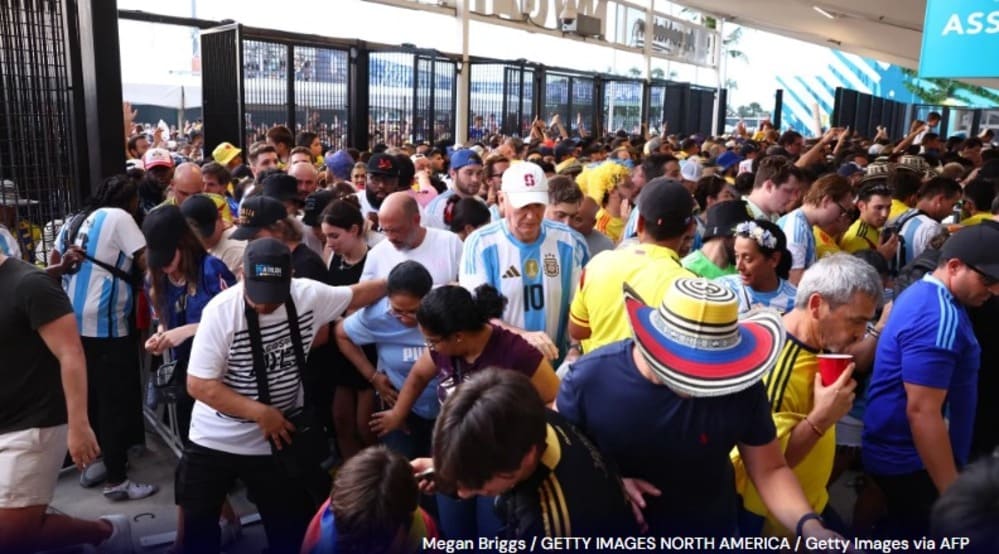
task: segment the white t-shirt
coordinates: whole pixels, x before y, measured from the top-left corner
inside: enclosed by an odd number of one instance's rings
[[[231,238],[237,227],[233,226],[223,232],[219,243],[208,252],[223,261],[229,270],[237,277],[241,276],[243,256],[246,245],[246,241],[235,240]]]
[[[103,268],[85,259],[81,264],[79,271],[63,278],[63,285],[74,307],[81,336],[95,338],[119,338],[129,336],[128,318],[134,304],[134,293],[132,287]],[[89,214],[79,227],[74,244],[81,247],[89,257],[115,267],[126,273],[131,273],[134,253],[146,247],[145,237],[130,213],[119,208],[103,207]],[[66,242],[70,226],[75,218],[71,218],[63,225],[54,247],[63,254],[69,246]]]
[[[462,252],[462,242],[458,236],[451,232],[427,227],[425,238],[418,247],[408,250],[399,250],[388,240],[381,241],[369,251],[360,280],[386,278],[391,270],[400,263],[409,260],[421,263],[431,274],[434,287],[457,282]]]
[[[206,306],[192,345],[188,374],[197,378],[219,380],[240,395],[255,399],[258,395],[245,311],[244,284],[241,282],[215,296]],[[282,304],[274,313],[259,315],[271,404],[283,412],[303,406],[303,389],[301,381],[301,370],[297,367],[286,309]],[[224,414],[200,401],[196,401],[192,413],[189,437],[191,441],[207,448],[240,455],[270,455],[271,448],[256,423]],[[333,287],[308,279],[292,279],[291,295],[297,310],[303,345],[308,356],[309,348],[319,328],[340,318],[352,300],[352,290],[348,287]]]

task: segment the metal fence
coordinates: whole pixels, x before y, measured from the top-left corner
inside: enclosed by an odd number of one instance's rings
[[[14,234],[24,259],[43,263],[62,219],[79,200],[75,181],[76,171],[72,125],[73,103],[68,67],[67,34],[61,0],[4,0],[0,5],[0,147],[0,222]]]
[[[612,80],[606,82],[604,89],[604,108],[603,113],[604,131],[611,133],[621,130],[631,133],[640,133],[643,120],[643,104],[644,82],[635,80]]]
[[[454,141],[456,70],[454,62],[428,54],[384,51],[371,53],[369,57],[369,135],[372,144],[380,142],[392,146],[399,146],[406,141],[423,142]]]

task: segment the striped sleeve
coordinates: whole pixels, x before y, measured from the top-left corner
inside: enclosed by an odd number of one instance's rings
[[[932,299],[927,299],[936,306],[938,316],[936,322],[930,317],[925,319],[922,325],[912,327],[899,335],[902,379],[906,383],[946,390],[950,387],[952,375],[956,368],[961,355],[956,350],[960,322],[962,314],[943,288],[937,288]]]

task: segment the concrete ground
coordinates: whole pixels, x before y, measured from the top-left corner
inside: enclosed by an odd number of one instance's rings
[[[177,528],[177,509],[174,503],[174,473],[177,463],[177,457],[156,432],[147,431],[146,448],[143,452],[132,452],[129,464],[129,478],[138,482],[158,484],[160,488],[159,492],[147,498],[132,501],[112,502],[101,494],[102,486],[86,489],[79,485],[80,472],[73,468],[65,469],[60,476],[51,510],[84,519],[95,519],[103,515],[114,514],[124,514],[130,519],[132,528],[133,552],[154,554],[168,552],[173,543],[173,535]],[[263,528],[258,522],[244,524],[241,538],[224,551],[231,553],[258,553],[267,548]],[[234,509],[245,520],[255,520],[256,508],[246,499],[244,491],[240,490],[231,496]],[[67,552],[84,552],[88,549],[71,549]]]

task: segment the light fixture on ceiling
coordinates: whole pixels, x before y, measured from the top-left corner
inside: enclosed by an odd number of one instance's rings
[[[836,19],[835,15],[824,9],[820,6],[815,5],[813,8],[816,12],[829,19]]]

